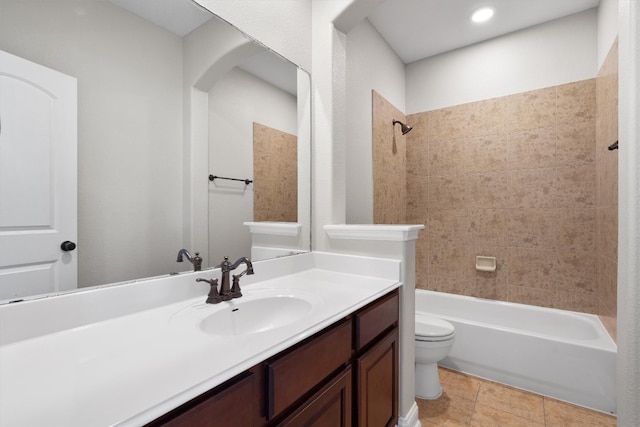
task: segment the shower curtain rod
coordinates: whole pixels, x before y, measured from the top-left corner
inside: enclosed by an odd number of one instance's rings
[[[213,181],[216,179],[220,179],[227,180],[244,182],[246,186],[254,182],[253,181],[253,180],[248,179],[244,179],[232,178],[218,176],[212,175],[210,174],[208,177],[209,181]]]

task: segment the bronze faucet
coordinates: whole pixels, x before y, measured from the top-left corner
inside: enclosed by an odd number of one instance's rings
[[[222,279],[220,289],[220,294],[223,300],[230,300],[230,299],[243,296],[242,295],[239,284],[239,278],[245,274],[251,275],[254,274],[252,263],[248,258],[244,257],[238,258],[232,265],[229,261],[228,257],[224,257],[224,259],[220,266],[222,274]],[[245,264],[247,268],[244,272],[238,275],[233,275],[233,285],[231,288],[230,277],[230,272],[238,267],[241,263]]]
[[[252,263],[248,258],[242,257],[235,261],[233,264],[229,262],[228,257],[224,257],[224,259],[220,266],[222,274],[222,278],[220,286],[220,290],[218,293],[218,279],[213,279],[209,280],[201,278],[196,279],[197,283],[203,281],[209,283],[211,287],[206,303],[215,304],[221,301],[227,301],[233,298],[237,298],[242,296],[239,281],[240,277],[246,274],[250,275],[254,274]],[[233,282],[231,286],[230,281],[230,272],[237,268],[243,262],[247,268],[241,273],[237,275],[233,275]]]
[[[184,249],[180,249],[180,250],[177,257],[177,262],[183,262],[184,257],[185,258],[190,262],[192,263],[194,267],[194,271],[200,271],[202,266],[202,258],[200,257],[198,252],[195,253],[195,257],[191,257],[191,256],[188,250]]]

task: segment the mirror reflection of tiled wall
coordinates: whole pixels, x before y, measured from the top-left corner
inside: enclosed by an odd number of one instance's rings
[[[399,208],[397,222],[427,224],[417,242],[417,286],[421,288],[535,305],[615,316],[617,220],[617,153],[605,148],[617,139],[617,44],[596,78],[410,115],[405,120],[415,128],[406,136],[406,191],[406,212]],[[384,99],[374,95],[374,182],[393,182],[388,159],[376,160],[376,146],[390,146],[393,136],[387,115],[376,115],[376,110],[397,113]],[[374,219],[381,224],[394,216],[383,210],[400,204],[400,198],[383,185],[374,186]],[[475,271],[475,255],[496,256],[498,269],[494,272]]]
[[[297,137],[293,135],[254,122],[254,144],[253,148],[254,162],[254,221],[297,222]]]

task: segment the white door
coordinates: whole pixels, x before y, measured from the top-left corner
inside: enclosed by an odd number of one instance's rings
[[[77,84],[76,79],[0,50],[0,300],[17,299],[25,296],[77,288],[77,250],[67,243],[66,252],[61,245],[65,242],[77,243]]]

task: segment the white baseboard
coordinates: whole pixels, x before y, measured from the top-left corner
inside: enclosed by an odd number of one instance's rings
[[[408,413],[404,416],[399,417],[397,427],[421,427],[421,424],[419,420],[418,413],[418,407],[415,401],[414,402]]]

